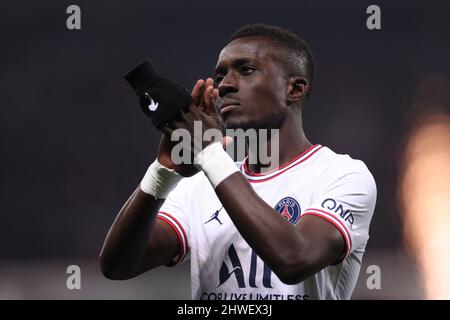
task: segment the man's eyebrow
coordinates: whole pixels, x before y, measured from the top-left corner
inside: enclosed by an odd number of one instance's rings
[[[255,60],[254,58],[246,57],[241,57],[243,58],[239,58],[232,60],[230,64],[233,66],[231,67],[238,67],[246,63],[251,62]],[[215,68],[214,73],[215,74],[219,74],[224,72],[225,69],[226,71],[226,64],[220,64]]]

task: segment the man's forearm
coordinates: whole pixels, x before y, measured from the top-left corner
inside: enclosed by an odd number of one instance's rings
[[[141,264],[147,248],[150,235],[155,224],[157,213],[164,200],[157,199],[141,191],[139,186],[121,209],[110,229],[106,238],[100,256],[100,260],[102,271],[108,278],[125,278],[130,277],[134,274]]]
[[[216,193],[230,217],[242,236],[266,263],[268,263],[275,272],[283,273],[288,261],[295,263],[301,260],[305,246],[300,233],[295,228],[295,227],[275,212],[274,209],[258,196],[251,186],[241,174],[236,173],[230,176],[217,186]]]

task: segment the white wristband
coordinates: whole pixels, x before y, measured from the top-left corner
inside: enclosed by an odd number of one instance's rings
[[[215,189],[221,182],[232,174],[239,171],[237,167],[233,161],[223,148],[221,142],[214,142],[206,147],[200,152],[197,155],[194,159],[194,165],[199,169],[203,171],[209,180],[213,187]]]
[[[143,192],[153,196],[159,199],[165,199],[170,192],[177,184],[183,177],[173,170],[167,168],[159,163],[156,159],[149,167],[142,180],[140,184],[140,187]]]

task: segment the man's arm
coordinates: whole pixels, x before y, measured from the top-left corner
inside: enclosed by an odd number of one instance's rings
[[[240,173],[235,173],[224,180],[215,188],[216,193],[233,222],[243,237],[257,253],[271,268],[281,281],[288,284],[295,284],[300,282],[329,265],[335,263],[343,256],[345,249],[345,241],[339,230],[329,222],[321,218],[313,216],[306,216],[301,218],[295,226],[290,223],[281,216],[258,196],[249,183]]]
[[[157,218],[158,212],[164,201],[142,191],[140,185],[130,197],[120,210],[107,235],[100,256],[100,263],[102,272],[107,278],[119,280],[131,278],[158,266],[171,264],[173,259],[180,251],[178,236],[171,226],[162,220]],[[191,165],[174,165],[171,159],[171,151],[175,143],[169,140],[171,130],[167,128],[161,128],[165,133],[162,138],[157,153],[157,159],[159,163],[185,177],[192,176],[199,170]],[[207,108],[211,108],[213,103],[212,86],[213,81],[210,77],[207,81],[199,80],[194,87],[192,93],[193,102],[203,111]]]
[[[158,211],[164,200],[156,199],[152,196],[145,193],[138,187],[121,209],[109,231],[100,255],[100,263],[102,272],[107,278],[117,280],[129,279],[155,267],[169,263],[173,257],[177,255],[179,250],[178,239],[172,228],[166,223],[156,218]]]

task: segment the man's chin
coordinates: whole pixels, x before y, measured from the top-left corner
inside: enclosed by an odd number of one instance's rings
[[[224,129],[236,130],[237,129],[242,129],[247,130],[245,129],[251,128],[251,126],[248,122],[238,118],[230,116],[228,116],[226,117],[221,119],[221,123]]]
[[[229,120],[223,123],[225,129],[234,130],[241,129],[245,131],[245,130],[252,129],[259,129],[261,126],[257,123],[245,121],[234,121],[231,119],[229,119]]]
[[[246,130],[254,127],[246,123],[238,122],[226,122],[224,126],[226,130],[235,130],[239,129]]]

